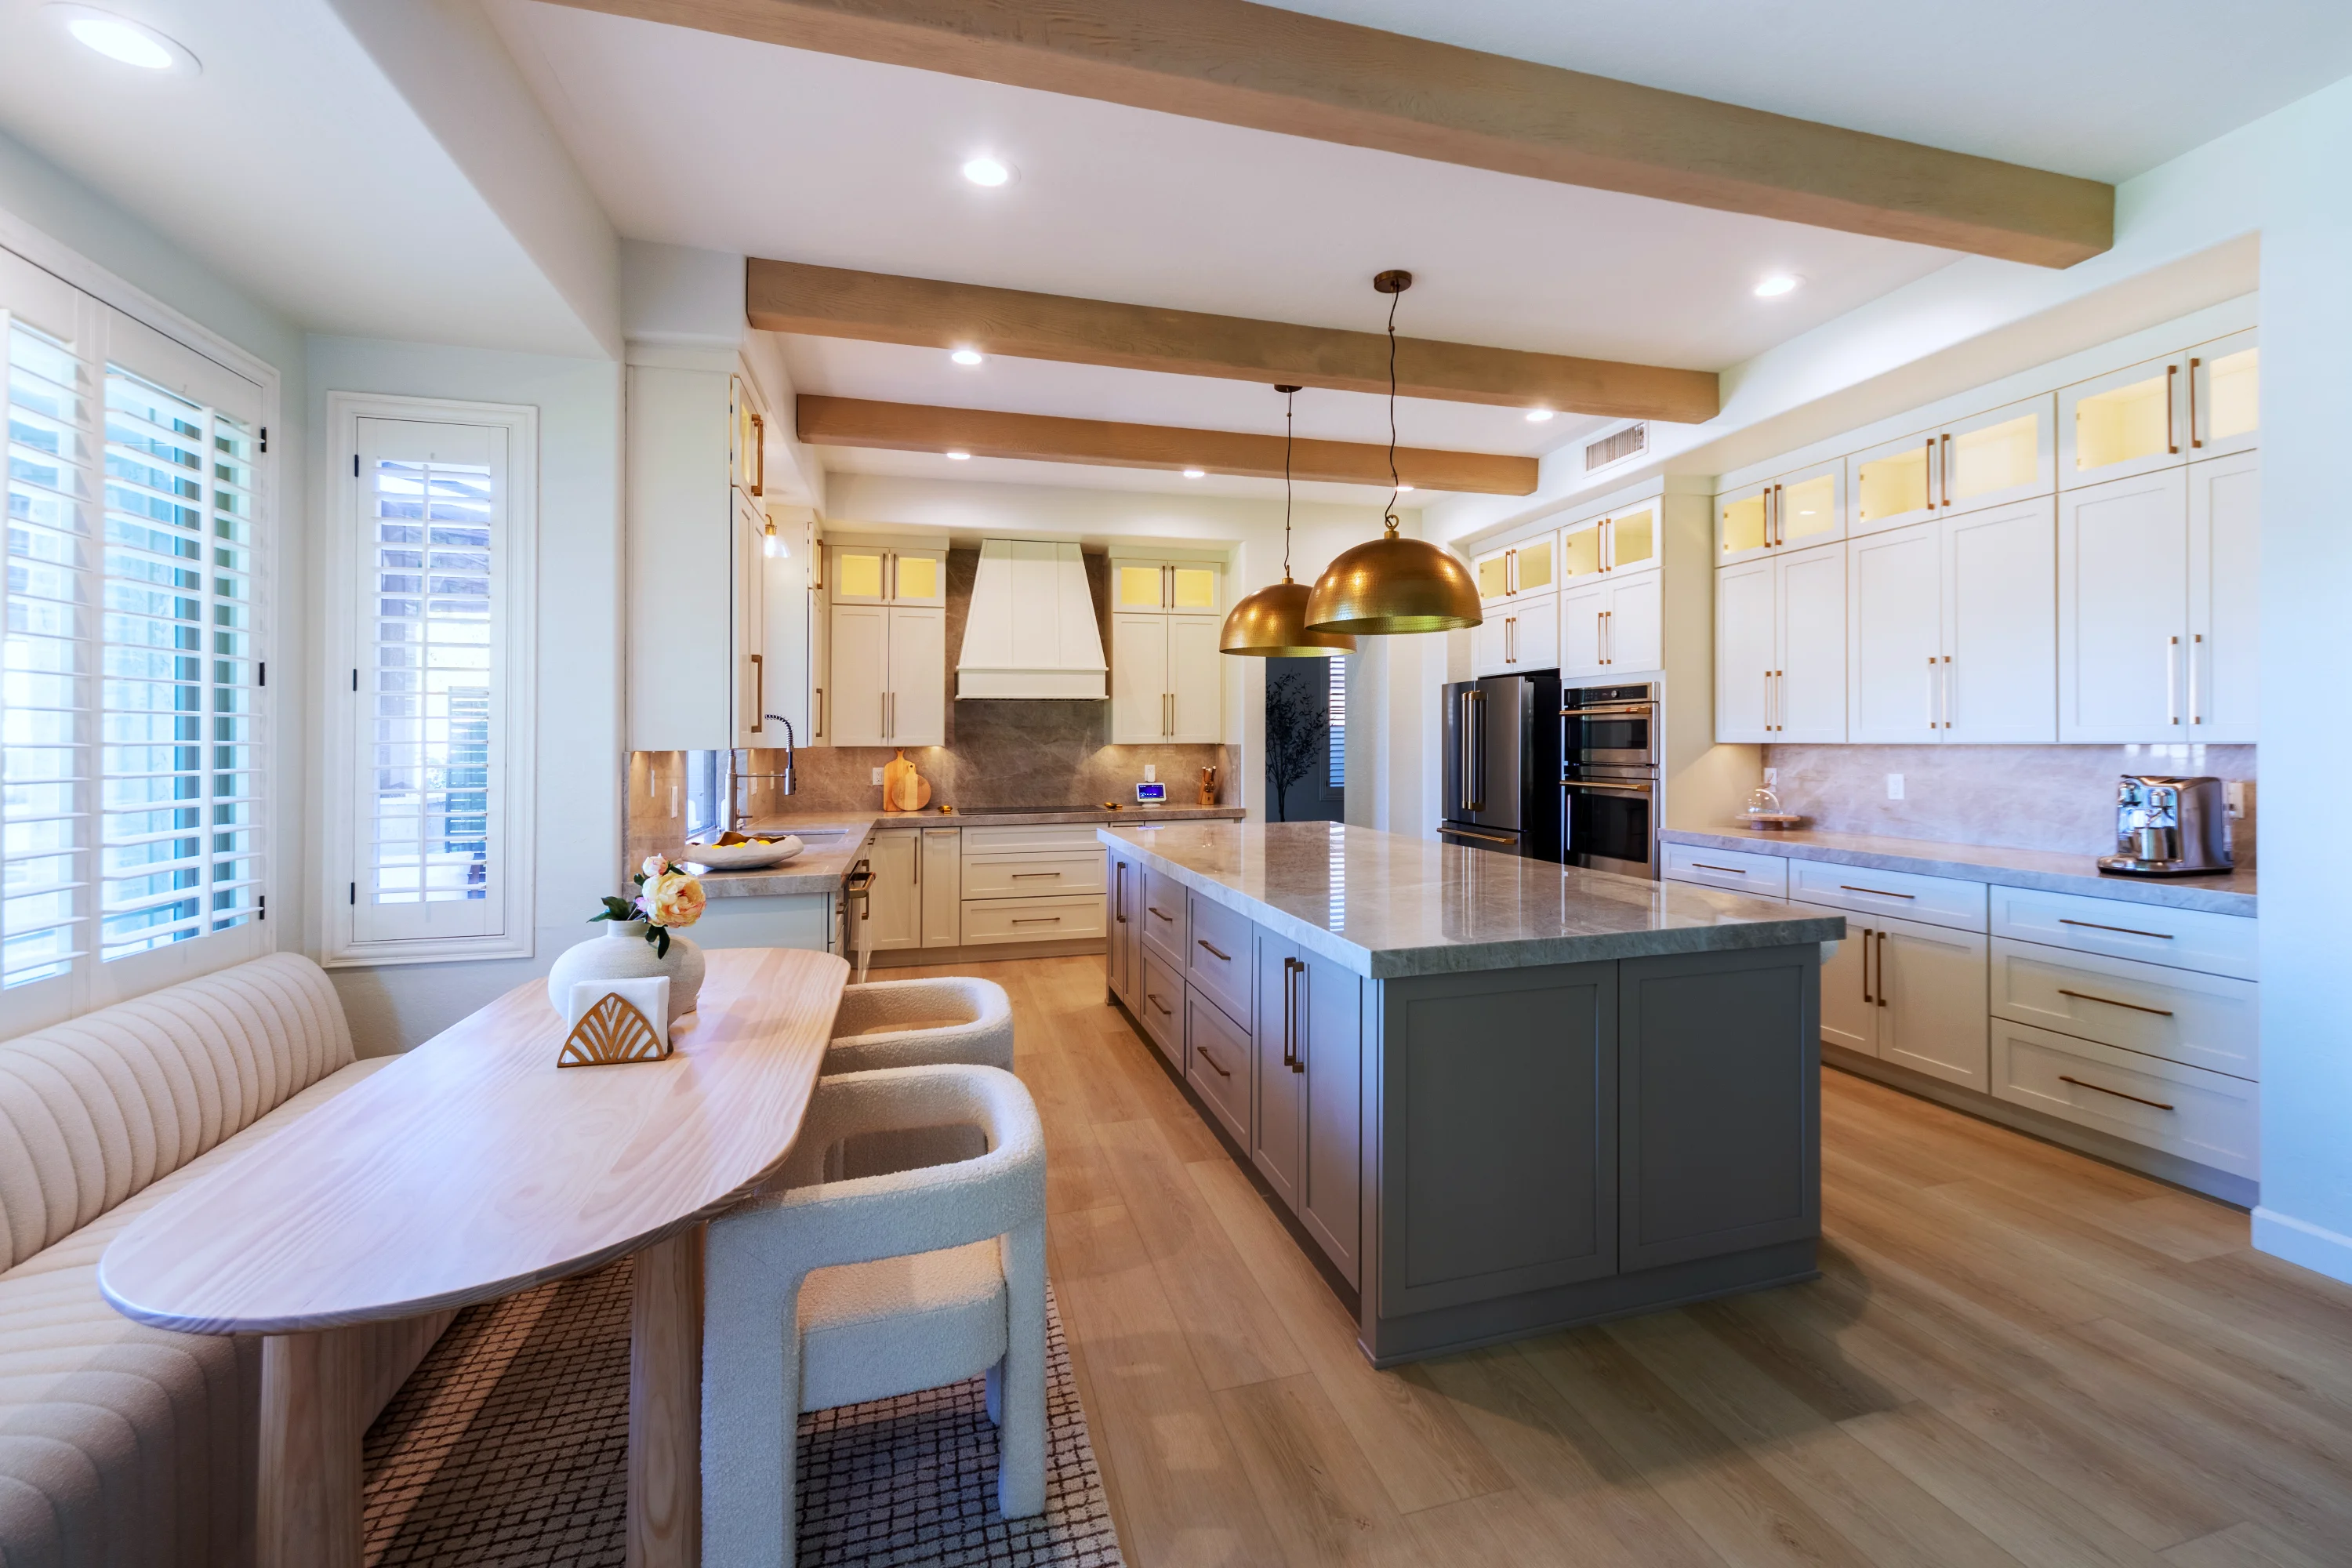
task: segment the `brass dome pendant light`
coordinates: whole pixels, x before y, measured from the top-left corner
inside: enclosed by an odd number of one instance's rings
[[[1221,653],[1262,658],[1326,657],[1354,650],[1355,637],[1344,634],[1308,630],[1304,623],[1310,587],[1293,582],[1289,562],[1292,489],[1291,459],[1292,423],[1297,385],[1279,384],[1274,389],[1286,395],[1286,499],[1283,581],[1248,595],[1235,605],[1223,625],[1220,640]]]
[[[1400,537],[1396,501],[1399,491],[1396,464],[1396,297],[1412,284],[1410,272],[1391,269],[1376,275],[1372,286],[1391,299],[1388,324],[1391,430],[1389,451],[1392,492],[1386,508],[1382,538],[1349,549],[1337,558],[1316,583],[1307,605],[1306,625],[1308,631],[1373,635],[1423,633],[1476,626],[1483,622],[1477,588],[1466,566],[1454,554],[1430,542]]]

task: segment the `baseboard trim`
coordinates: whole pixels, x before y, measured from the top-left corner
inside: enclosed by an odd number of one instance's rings
[[[1951,1109],[2242,1209],[2253,1209],[2261,1198],[2259,1183],[2163,1152],[2147,1148],[1897,1066],[1823,1041],[1823,1064]]]
[[[2352,1285],[2352,1237],[2258,1205],[2252,1211],[2252,1241],[2255,1248],[2341,1282]]]

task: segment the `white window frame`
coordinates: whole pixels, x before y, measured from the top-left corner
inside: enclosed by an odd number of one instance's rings
[[[289,798],[282,763],[287,713],[277,699],[285,682],[256,691],[256,711],[264,735],[259,769],[265,808],[260,828],[263,867],[258,918],[230,928],[104,962],[96,936],[100,916],[93,901],[87,913],[93,939],[68,973],[0,992],[0,1038],[8,1038],[298,944],[280,941],[285,922],[268,921],[268,901],[302,847],[300,803]],[[268,363],[0,207],[0,249],[257,387],[262,440],[253,468],[255,542],[251,569],[256,660],[283,662],[277,593],[285,532],[278,506],[279,462],[287,443],[270,447],[267,433],[282,429],[280,373]],[[95,900],[97,841],[83,849],[93,858],[89,884]]]
[[[337,471],[326,574],[326,711],[320,773],[326,793],[320,882],[327,967],[375,966],[533,956],[535,908],[536,605],[539,461],[538,409],[529,405],[332,392],[327,397],[327,437]],[[499,593],[502,843],[490,874],[504,889],[499,931],[478,935],[362,941],[357,937],[353,901],[362,875],[357,805],[366,689],[353,690],[350,672],[363,668],[360,537],[368,491],[356,470],[362,419],[455,423],[503,429],[508,438],[508,535]]]

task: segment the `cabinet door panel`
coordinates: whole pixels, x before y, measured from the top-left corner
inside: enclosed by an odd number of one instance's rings
[[[2054,402],[2046,395],[1951,424],[1938,438],[1937,483],[1939,506],[1949,512],[1973,510],[2051,493],[2055,489]]]
[[[1841,460],[1822,468],[1788,476],[1776,482],[1772,502],[1774,536],[1781,546],[1801,548],[1838,540],[1846,534],[1843,490],[1844,463]]]
[[[1151,744],[1167,739],[1165,695],[1169,689],[1168,618],[1160,615],[1115,615],[1112,618],[1111,685],[1112,694],[1112,742],[1118,744]]]
[[[1659,543],[1658,511],[1654,503],[1610,516],[1603,528],[1603,558],[1605,569],[1612,573],[1657,565]]]
[[[834,546],[831,593],[834,603],[877,605],[886,602],[887,583],[887,552],[878,548]]]
[[[2060,488],[2097,484],[2180,465],[2187,446],[2184,356],[2137,365],[2063,389],[2058,395]]]
[[[1538,592],[1551,588],[1554,584],[1552,536],[1545,534],[1516,547],[1512,562],[1513,588],[1515,593]]]
[[[1303,1076],[1294,1069],[1297,1024],[1292,965],[1297,954],[1291,943],[1260,931],[1255,932],[1255,1016],[1253,1028],[1255,1109],[1250,1147],[1253,1163],[1285,1205],[1296,1212],[1299,1207],[1303,1133],[1301,1097]]]
[[[1847,921],[1847,936],[1822,969],[1820,984],[1820,1028],[1822,1041],[1866,1055],[1877,1056],[1877,1012],[1872,969],[1874,956],[1869,950],[1874,927],[1866,921],[1847,910],[1790,900],[1794,913],[1842,915]]]
[[[1223,738],[1222,719],[1223,668],[1218,646],[1221,624],[1211,617],[1171,617],[1168,623],[1167,638],[1169,674],[1171,742],[1192,743],[1215,743]]]
[[[2258,456],[2252,452],[2189,465],[2190,605],[2187,707],[2190,741],[2252,744],[2258,740],[2258,593],[2260,475]]]
[[[1560,606],[1557,595],[1542,594],[1516,598],[1511,612],[1517,622],[1513,631],[1510,670],[1515,673],[1558,668],[1559,660]]]
[[[2252,448],[2258,443],[2260,421],[2258,333],[2250,331],[2201,345],[2189,360],[2187,373],[2190,383],[2190,458],[2209,458]]]
[[[1849,537],[1907,525],[1931,518],[1934,510],[1937,432],[1927,432],[1885,443],[1854,455],[1849,461],[1853,477],[1852,520]]]
[[[1360,1285],[1363,1041],[1361,978],[1342,966],[1302,952],[1296,978],[1297,1058],[1303,1071],[1294,1077],[1306,1087],[1297,1215],[1349,1285]]]
[[[1597,580],[1562,591],[1558,603],[1558,664],[1563,675],[1594,675],[1604,670],[1601,614],[1609,607],[1612,588],[1604,582]]]
[[[736,722],[735,747],[751,747],[775,744],[763,729],[763,713],[777,703],[770,702],[770,668],[765,638],[766,626],[764,529],[766,519],[758,503],[739,490],[736,494],[733,559],[734,594],[733,617]],[[781,681],[776,687],[776,702],[782,701]]]
[[[921,841],[918,870],[921,911],[921,944],[926,948],[959,945],[961,894],[960,828],[927,828],[919,830]]]
[[[1246,1148],[1251,1119],[1251,1040],[1202,993],[1188,989],[1186,1017],[1186,1077],[1236,1144]]]
[[[1776,681],[1776,739],[1783,742],[1841,742],[1847,740],[1844,546],[1833,544],[1776,558],[1780,678]]]
[[[2057,653],[2054,504],[2046,498],[1948,519],[1941,525],[1944,637],[1943,739],[1958,743],[2050,743],[2056,740]]]
[[[1139,975],[1140,1006],[1135,1010],[1149,1037],[1181,1075],[1184,1069],[1186,995],[1181,972],[1148,946],[1139,950]]]
[[[835,605],[832,610],[831,692],[827,715],[831,743],[841,746],[878,746],[884,744],[884,702],[887,675],[887,610],[875,605]]]
[[[1139,868],[1132,860],[1114,851],[1106,851],[1108,859],[1107,902],[1108,938],[1107,944],[1106,974],[1108,991],[1132,1010],[1140,1005],[1135,987],[1139,932],[1135,922],[1138,915]]]
[[[1941,647],[1938,524],[1925,522],[1850,541],[1852,740],[1866,743],[1922,743],[1941,739]]]
[[[1114,611],[1158,610],[1166,608],[1168,595],[1166,569],[1161,563],[1127,561],[1114,563],[1112,568]]]
[[[1508,548],[1492,552],[1475,558],[1474,571],[1482,605],[1493,605],[1507,599],[1511,593],[1510,575],[1511,552]]]
[[[893,551],[890,557],[889,591],[894,604],[921,606],[944,606],[946,600],[946,558],[944,552],[925,551]]]
[[[1510,673],[1509,654],[1512,628],[1507,601],[1503,601],[1486,612],[1480,625],[1471,630],[1473,674],[1476,678]]]
[[[873,879],[870,896],[866,906],[865,950],[874,952],[909,949],[921,945],[921,903],[918,885],[919,835],[912,829],[896,829],[877,832],[870,852]]]
[[[1662,573],[1650,572],[1624,581],[1611,578],[1604,642],[1607,668],[1612,675],[1654,670],[1662,666]]]
[[[1760,558],[1717,572],[1716,612],[1716,738],[1718,742],[1767,742],[1770,741],[1770,693],[1775,660],[1776,563]],[[1579,622],[1571,617],[1563,628],[1564,655],[1580,656],[1586,644],[1577,641]]]
[[[1169,575],[1169,608],[1171,613],[1194,616],[1215,616],[1220,612],[1219,569],[1213,565],[1178,563],[1171,565]]]
[[[1735,563],[1765,554],[1771,546],[1769,514],[1772,486],[1767,482],[1720,494],[1716,500],[1716,535],[1717,565]]]
[[[2186,641],[2189,591],[2189,512],[2186,469],[2177,467],[2144,476],[2070,491],[2061,496],[2059,529],[2060,742],[2161,742],[2183,737],[2182,644]]]
[[[944,609],[894,607],[887,612],[889,711],[887,743],[897,746],[937,746],[945,744],[946,660]]]
[[[1981,934],[1907,921],[1880,921],[1874,939],[1874,978],[1880,1013],[1877,1054],[1881,1059],[1981,1091],[1989,1091],[1989,940]]]

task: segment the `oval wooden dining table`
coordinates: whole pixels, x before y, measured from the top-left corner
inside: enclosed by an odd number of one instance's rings
[[[518,987],[301,1119],[224,1170],[155,1206],[108,1247],[100,1265],[100,1291],[116,1309],[144,1324],[196,1334],[264,1334],[257,1555],[263,1568],[361,1568],[361,1399],[365,1327],[476,1304],[634,1256],[627,1529],[631,1568],[693,1568],[698,1555],[698,1465],[703,1222],[747,1195],[785,1161],[809,1103],[849,970],[842,959],[809,950],[712,950],[698,1011],[673,1029],[674,1055],[656,1062],[557,1068],[564,1028],[540,980]]]

